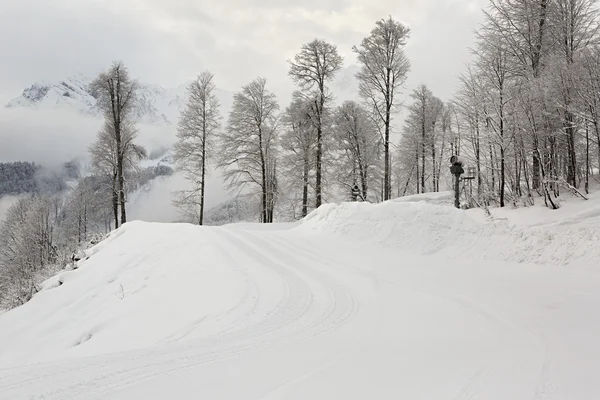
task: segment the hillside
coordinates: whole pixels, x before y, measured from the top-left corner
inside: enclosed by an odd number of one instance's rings
[[[492,210],[492,220],[480,210],[459,211],[444,203],[445,194],[418,196],[376,205],[356,203],[327,204],[294,224],[233,224],[221,227],[197,227],[185,224],[129,223],[87,252],[89,259],[45,282],[44,289],[25,305],[0,316],[0,399],[134,399],[195,398],[226,399],[530,399],[591,399],[600,397],[600,385],[594,377],[600,365],[600,323],[597,319],[600,253],[595,250],[600,231],[595,219],[600,213],[600,195],[585,202],[573,199],[555,212],[538,207],[521,210]]]

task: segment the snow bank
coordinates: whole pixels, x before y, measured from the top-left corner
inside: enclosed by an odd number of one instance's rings
[[[233,266],[216,265],[214,260],[222,257],[223,250],[210,240],[211,229],[180,224],[174,225],[134,222],[127,224],[87,252],[89,259],[79,263],[78,269],[61,273],[45,282],[42,291],[26,304],[3,315],[0,321],[0,343],[11,343],[11,346],[0,346],[0,360],[3,365],[16,365],[53,359],[95,355],[145,347],[175,340],[187,335],[202,337],[211,333],[214,326],[214,318],[235,307],[245,290],[244,275]],[[193,330],[203,320],[202,329]]]
[[[541,226],[524,226],[513,223],[506,219],[485,219],[447,205],[432,204],[419,195],[414,202],[407,199],[374,205],[367,203],[355,203],[327,204],[312,213],[303,221],[301,229],[333,233],[346,236],[362,242],[378,244],[422,255],[437,253],[449,257],[473,257],[481,259],[554,265],[581,264],[593,265],[600,257],[600,225],[580,216],[576,218],[569,214],[562,214],[563,218],[553,224]],[[600,218],[600,201],[587,206],[586,216]],[[444,194],[431,197],[436,202],[443,200]],[[524,214],[535,209],[525,209]]]

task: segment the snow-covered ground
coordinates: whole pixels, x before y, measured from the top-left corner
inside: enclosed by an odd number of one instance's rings
[[[43,291],[22,307],[0,315],[0,399],[324,399],[600,399],[600,382],[596,379],[600,366],[600,320],[597,316],[600,303],[599,197],[593,195],[588,202],[573,200],[555,212],[536,207],[525,210],[492,210],[493,220],[476,210],[460,211],[446,205],[442,195],[423,196],[375,205],[357,203],[327,204],[299,223],[270,225],[238,224],[217,227],[131,222],[91,250],[77,270],[64,272],[46,282]]]

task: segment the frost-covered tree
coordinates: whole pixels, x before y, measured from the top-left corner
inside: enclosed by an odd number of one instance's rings
[[[479,36],[480,41],[476,50],[477,60],[486,94],[484,98],[485,105],[484,112],[487,126],[491,134],[492,143],[499,149],[498,161],[499,177],[499,198],[500,206],[504,208],[505,202],[506,172],[506,149],[514,138],[507,124],[509,102],[514,101],[514,95],[511,90],[514,73],[510,63],[510,56],[506,44],[502,38],[494,33],[486,33]]]
[[[452,143],[445,139],[450,126],[449,115],[443,102],[432,93],[426,85],[422,84],[411,93],[412,102],[407,108],[408,114],[404,124],[401,140],[399,145],[400,149],[398,155],[401,159],[397,165],[410,166],[410,174],[401,174],[406,181],[404,192],[408,191],[408,185],[414,177],[416,193],[423,193],[427,191],[438,191],[440,186],[441,167],[446,145]]]
[[[335,134],[341,155],[338,170],[339,179],[349,190],[355,183],[359,186],[362,197],[366,202],[369,198],[369,190],[380,177],[378,168],[380,163],[381,147],[381,139],[377,127],[372,118],[371,114],[355,101],[346,101],[336,109],[334,117]]]
[[[235,93],[232,108],[230,112],[227,128],[221,139],[219,165],[223,170],[224,177],[228,182],[230,188],[241,189],[246,185],[257,188],[259,192],[261,208],[260,221],[264,223],[273,222],[273,215],[277,192],[276,168],[277,164],[277,147],[279,116],[279,106],[275,94],[268,90],[266,86],[267,82],[265,78],[258,78],[242,87],[241,91]]]
[[[391,199],[391,193],[390,132],[391,134],[392,115],[398,103],[397,96],[399,88],[405,83],[410,67],[410,63],[403,50],[410,33],[410,29],[390,17],[376,22],[376,25],[368,36],[364,38],[359,46],[352,47],[358,58],[361,69],[357,76],[360,83],[359,89],[361,97],[367,101],[372,107],[383,128],[384,174],[384,200]]]
[[[73,189],[68,193],[61,211],[64,216],[61,226],[60,232],[66,245],[72,250],[89,239],[91,235],[103,232],[107,233],[110,229],[112,206],[112,192],[107,191],[108,177],[101,175],[92,175],[81,178]]]
[[[188,90],[189,99],[185,109],[181,113],[177,135],[177,141],[174,147],[174,159],[177,167],[192,184],[192,189],[177,192],[174,202],[182,211],[186,217],[193,220],[201,226],[203,222],[205,198],[205,185],[207,165],[214,149],[214,143],[216,135],[220,127],[220,121],[219,102],[215,93],[214,75],[206,71],[201,74],[189,85]]]
[[[325,114],[326,104],[332,98],[327,89],[327,82],[331,81],[337,72],[342,67],[343,59],[339,54],[336,46],[320,39],[316,39],[302,46],[300,52],[296,54],[293,61],[289,61],[290,65],[289,75],[293,80],[306,93],[306,97],[314,103],[314,124],[316,128],[317,141],[316,148],[315,208],[318,208],[322,203],[323,163]]]
[[[122,204],[121,211],[124,209],[124,204],[121,200],[125,197],[125,193],[120,193],[120,183],[125,184],[125,178],[131,170],[135,169],[139,161],[147,157],[147,152],[143,147],[133,143],[137,136],[137,132],[134,125],[130,123],[122,123],[120,127],[119,144],[120,147],[117,146],[116,133],[111,123],[106,122],[104,126],[99,133],[96,140],[89,149],[95,174],[108,178],[104,182],[110,182],[110,186],[106,188],[112,195],[112,204],[115,229],[119,227],[119,205]],[[121,212],[121,223],[123,223],[123,215]],[[121,170],[121,177],[120,179],[119,167]],[[124,186],[123,191],[128,190]]]
[[[54,223],[52,201],[49,197],[34,196],[19,199],[7,212],[5,220],[0,226],[0,307],[12,307],[20,305],[28,301],[35,294],[38,274],[57,259],[57,251],[54,243]]]
[[[90,89],[98,101],[98,105],[104,114],[105,124],[103,131],[110,133],[105,139],[111,139],[116,165],[116,183],[117,201],[120,208],[120,224],[126,223],[126,196],[124,168],[126,161],[126,131],[135,132],[134,119],[135,96],[138,84],[130,78],[128,70],[122,62],[115,62],[108,71],[100,74],[92,83]],[[115,220],[115,228],[119,221]]]
[[[300,92],[295,92],[291,103],[283,117],[284,132],[281,137],[282,161],[282,168],[293,199],[293,203],[296,204],[296,191],[299,186],[301,193],[300,213],[303,218],[308,214],[309,204],[309,192],[314,185],[312,183],[315,166],[315,152],[317,141],[317,134],[314,122],[315,113],[314,102],[307,100]]]

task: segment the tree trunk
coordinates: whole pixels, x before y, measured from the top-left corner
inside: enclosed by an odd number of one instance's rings
[[[391,187],[390,164],[389,144],[390,128],[390,112],[388,109],[386,112],[385,130],[384,147],[384,160],[385,164],[384,171],[384,196],[383,200],[385,201],[391,199]]]
[[[262,201],[261,222],[266,223],[268,222],[267,213],[267,186],[266,171],[264,163],[261,165],[262,183]]]
[[[306,217],[308,212],[308,199],[309,177],[309,167],[310,169],[308,155],[309,154],[305,153],[304,161],[303,176],[303,187],[302,210],[302,217]]]
[[[567,111],[565,117],[566,127],[565,125],[567,136],[568,144],[567,148],[569,153],[567,171],[567,175],[568,181],[573,187],[577,187],[576,173],[577,165],[575,147],[575,136],[574,117],[572,113]]]
[[[423,110],[422,121],[422,147],[421,151],[422,159],[421,170],[422,168],[421,179],[421,193],[425,193],[426,189],[425,188],[425,172],[426,146],[425,139],[426,141],[425,119],[425,115]]]
[[[117,179],[118,201],[121,208],[121,225],[126,224],[126,212],[124,187],[123,164],[124,152],[122,146],[121,128],[122,118],[121,87],[121,80],[120,71],[117,69],[116,87],[111,83],[111,98],[112,114],[115,134],[117,163]]]
[[[518,155],[519,153],[517,147],[517,140],[513,138],[514,156],[515,180],[514,191],[515,197],[519,197],[521,196],[520,185],[520,180],[521,164],[520,164]]]
[[[82,240],[81,234],[82,230],[82,221],[81,212],[79,212],[78,219],[78,244],[80,244]]]
[[[590,145],[589,136],[589,128],[587,119],[585,124],[586,138],[586,163],[585,184],[585,190],[586,194],[589,194],[589,173],[590,169],[589,156],[589,149]]]
[[[505,205],[505,151],[504,146],[501,146],[500,149],[500,175],[501,173],[500,182],[500,207],[504,207]]]
[[[112,200],[114,219],[115,224],[114,225],[115,229],[116,229],[120,226],[119,223],[119,213],[118,215],[119,207],[119,203],[117,187],[117,176],[115,173],[112,178]]]
[[[432,192],[436,192],[437,183],[436,176],[436,164],[435,143],[435,138],[434,134],[435,130],[434,126],[432,126],[431,139],[431,143],[432,165]]]
[[[126,217],[125,194],[124,186],[123,165],[123,160],[121,156],[118,165],[118,171],[119,195],[119,199],[121,215],[121,226],[127,222]]]
[[[598,172],[600,175],[600,127],[597,119],[595,117],[594,121],[594,125],[597,141],[598,162],[598,166],[599,170]]]
[[[84,206],[84,212],[83,216],[84,216],[83,222],[84,236],[84,240],[87,240],[87,203],[85,203]]]
[[[491,167],[491,177],[492,181],[491,185],[492,191],[494,190],[495,186],[495,182],[494,161],[492,144],[489,144],[490,163]]]
[[[200,204],[199,225],[203,225],[204,210],[205,196],[205,149],[203,149],[202,174],[201,172],[201,187]]]
[[[419,168],[419,161],[420,161],[419,157],[419,153],[418,144],[417,146],[415,163],[416,167],[416,193],[418,194],[420,193],[419,178],[420,177],[419,174],[420,173]]]
[[[323,149],[322,138],[323,134],[322,129],[322,116],[324,105],[324,91],[322,87],[319,101],[319,105],[317,108],[317,115],[318,119],[317,124],[317,141],[316,164],[316,171],[315,194],[315,208],[319,208],[322,203],[322,159]]]
[[[264,160],[264,156],[261,150],[261,181],[262,199],[261,222],[266,223],[268,222],[267,207],[267,189],[268,191],[267,185],[266,168]]]
[[[385,164],[384,173],[384,201],[391,199],[391,180],[389,143],[391,119],[391,113],[393,89],[391,85],[391,69],[387,67],[386,86],[385,90],[386,94],[386,109],[385,126],[384,149],[384,160]]]
[[[202,134],[202,150],[201,173],[201,177],[200,200],[199,221],[199,225],[203,225],[204,208],[205,190],[205,183],[206,155],[207,136],[206,115],[206,101],[204,101],[203,104]]]

